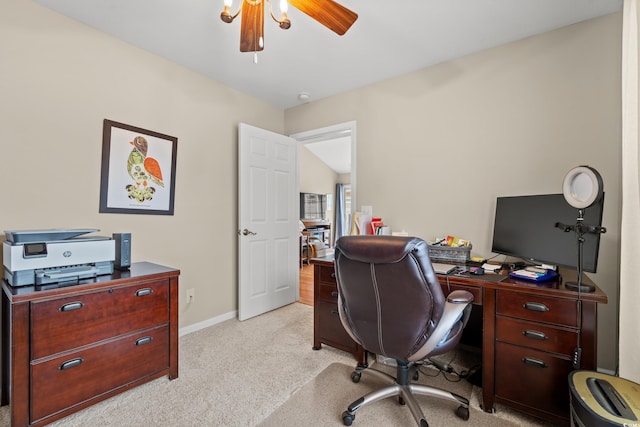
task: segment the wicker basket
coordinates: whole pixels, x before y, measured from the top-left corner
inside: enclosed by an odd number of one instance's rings
[[[470,256],[472,245],[464,247],[455,247],[435,245],[429,247],[429,255],[432,261],[442,262],[465,263],[470,260]]]

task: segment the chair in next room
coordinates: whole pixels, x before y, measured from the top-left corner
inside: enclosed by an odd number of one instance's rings
[[[370,393],[354,401],[342,415],[344,425],[350,425],[354,420],[356,411],[366,405],[388,397],[398,396],[401,404],[406,403],[419,426],[428,427],[427,421],[413,394],[433,396],[457,403],[456,415],[466,421],[469,417],[469,403],[466,398],[440,389],[410,383],[417,370],[417,363],[429,357],[451,351],[458,343],[470,312],[473,295],[465,291],[454,291],[445,298],[429,258],[427,242],[415,237],[381,236],[344,236],[337,241],[335,249],[335,267],[338,291],[338,311],[343,325],[350,336],[366,350],[375,354],[395,359],[397,363],[396,378],[374,369],[362,370],[363,375],[371,374],[390,381],[390,386]],[[358,370],[352,374],[352,381],[358,382],[362,373]]]

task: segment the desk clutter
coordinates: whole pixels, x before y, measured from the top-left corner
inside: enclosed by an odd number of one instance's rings
[[[429,254],[432,261],[441,262],[466,263],[471,260],[471,256],[472,244],[467,240],[450,235],[443,238],[437,237],[429,246]]]
[[[528,266],[523,262],[508,264],[500,264],[490,263],[483,257],[471,256],[472,245],[469,240],[449,235],[445,237],[436,237],[429,245],[429,253],[434,269],[438,274],[472,275],[482,275],[486,273],[505,274],[501,278],[509,277],[534,282],[541,282],[557,280],[558,276],[555,266]]]

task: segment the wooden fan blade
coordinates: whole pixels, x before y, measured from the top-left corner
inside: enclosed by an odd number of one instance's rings
[[[256,4],[252,4],[247,0],[243,0],[241,14],[240,52],[251,52],[262,51],[264,48],[260,42],[264,35],[264,0],[259,2]]]
[[[331,0],[288,0],[288,3],[333,31],[339,35],[344,35],[358,17],[356,13]]]

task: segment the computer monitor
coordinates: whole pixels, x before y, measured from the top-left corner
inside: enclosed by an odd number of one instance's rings
[[[578,217],[578,210],[567,203],[562,194],[497,197],[492,247],[492,252],[520,258],[531,263],[543,263],[576,268],[578,261],[578,237],[574,231],[566,231],[555,225],[559,223],[574,227]],[[585,233],[582,259],[583,271],[596,273],[599,248],[600,233]],[[601,227],[604,196],[591,207],[583,209],[584,227]]]

